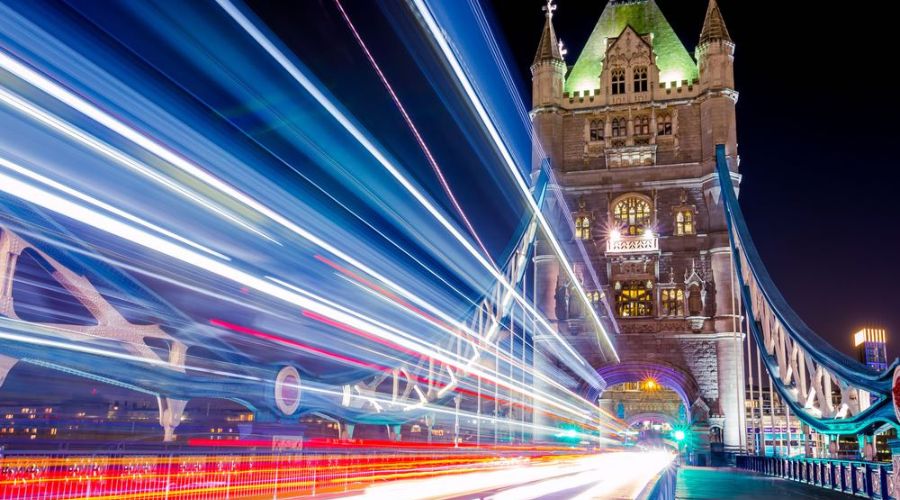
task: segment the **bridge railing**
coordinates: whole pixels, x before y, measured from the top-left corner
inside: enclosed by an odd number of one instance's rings
[[[878,499],[888,499],[895,498],[891,479],[892,465],[887,463],[796,457],[792,458],[753,456],[742,455],[737,457],[737,467],[770,476],[779,477],[867,498]]]
[[[898,424],[891,403],[891,374],[897,362],[884,372],[876,373],[836,349],[809,328],[788,304],[775,285],[762,262],[749,233],[734,192],[731,174],[723,145],[717,147],[717,169],[726,216],[736,275],[743,307],[748,317],[749,333],[758,348],[761,360],[780,397],[802,421],[818,431],[831,434],[853,434],[870,430],[882,423]]]

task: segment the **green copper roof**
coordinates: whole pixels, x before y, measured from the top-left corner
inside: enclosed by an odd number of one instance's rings
[[[639,34],[653,33],[653,48],[657,58],[661,81],[665,82],[686,80],[691,81],[698,77],[698,67],[663,15],[654,0],[640,0],[624,1],[611,1],[605,8],[598,22],[570,73],[565,84],[567,92],[591,90],[598,88],[607,39],[618,37],[628,24]]]

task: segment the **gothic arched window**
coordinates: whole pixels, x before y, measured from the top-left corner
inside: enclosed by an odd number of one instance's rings
[[[627,122],[625,118],[614,118],[612,122],[612,133],[613,137],[625,137],[627,134]]]
[[[590,239],[591,235],[590,218],[587,216],[578,216],[575,220],[575,235],[577,239],[586,240]]]
[[[634,119],[634,135],[650,135],[650,121],[649,116],[643,115],[645,116],[639,116]]]
[[[679,236],[696,234],[695,233],[694,214],[692,210],[688,209],[680,210],[675,214],[675,235]]]
[[[630,280],[632,281],[616,282],[616,310],[619,317],[640,317],[651,316],[653,313],[653,297],[652,282],[646,281]]]
[[[661,289],[661,299],[662,313],[667,316],[684,316],[684,291],[679,288]]]
[[[639,67],[634,69],[633,77],[633,84],[634,92],[646,92],[648,88],[648,72],[646,67]]]
[[[615,95],[625,94],[625,73],[624,69],[615,69],[611,71],[611,93]]]
[[[671,115],[667,114],[661,114],[657,116],[657,134],[661,136],[673,135],[672,120]]]
[[[631,236],[642,235],[650,225],[651,221],[651,210],[650,205],[646,200],[636,197],[630,197],[617,202],[613,209],[613,217],[615,226],[620,230],[622,235]]]
[[[589,133],[590,141],[602,141],[604,138],[604,124],[603,120],[591,120],[590,125]]]

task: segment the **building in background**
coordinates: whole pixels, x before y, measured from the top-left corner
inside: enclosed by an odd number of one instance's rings
[[[886,331],[882,328],[875,328],[867,327],[861,329],[854,334],[853,339],[858,361],[859,361],[874,370],[883,371],[887,369],[888,365],[886,350]]]
[[[545,7],[546,20],[532,67],[532,118],[536,137],[535,164],[547,157],[570,217],[572,255],[584,255],[584,262],[574,262],[575,274],[582,274],[590,297],[609,297],[621,334],[615,338],[621,364],[600,368],[615,397],[626,395],[621,384],[640,382],[649,376],[684,399],[693,435],[708,435],[703,441],[734,451],[743,449],[744,408],[739,374],[743,361],[740,332],[727,226],[716,170],[716,145],[723,144],[735,187],[739,182],[735,106],[738,96],[733,78],[734,45],[715,0],[709,4],[692,57],[653,0],[612,0],[607,3],[592,34],[570,67],[554,28],[552,3]],[[559,332],[588,358],[590,336],[583,335],[582,314],[568,300],[572,287],[549,252],[542,253],[540,243],[535,261],[537,303],[550,322],[558,325]],[[591,289],[590,269],[598,270],[596,289]],[[679,405],[672,405],[667,418],[676,419]]]

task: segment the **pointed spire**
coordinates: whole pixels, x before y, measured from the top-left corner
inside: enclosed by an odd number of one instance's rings
[[[707,12],[699,41],[700,46],[715,40],[720,40],[728,42],[733,42],[727,29],[716,0],[710,0],[708,6]]]
[[[534,65],[547,60],[552,60],[563,61],[564,50],[561,42],[556,37],[552,22],[553,13],[558,7],[553,4],[553,0],[547,0],[546,4],[542,9],[546,14],[546,19],[545,23],[537,51],[533,63]]]

